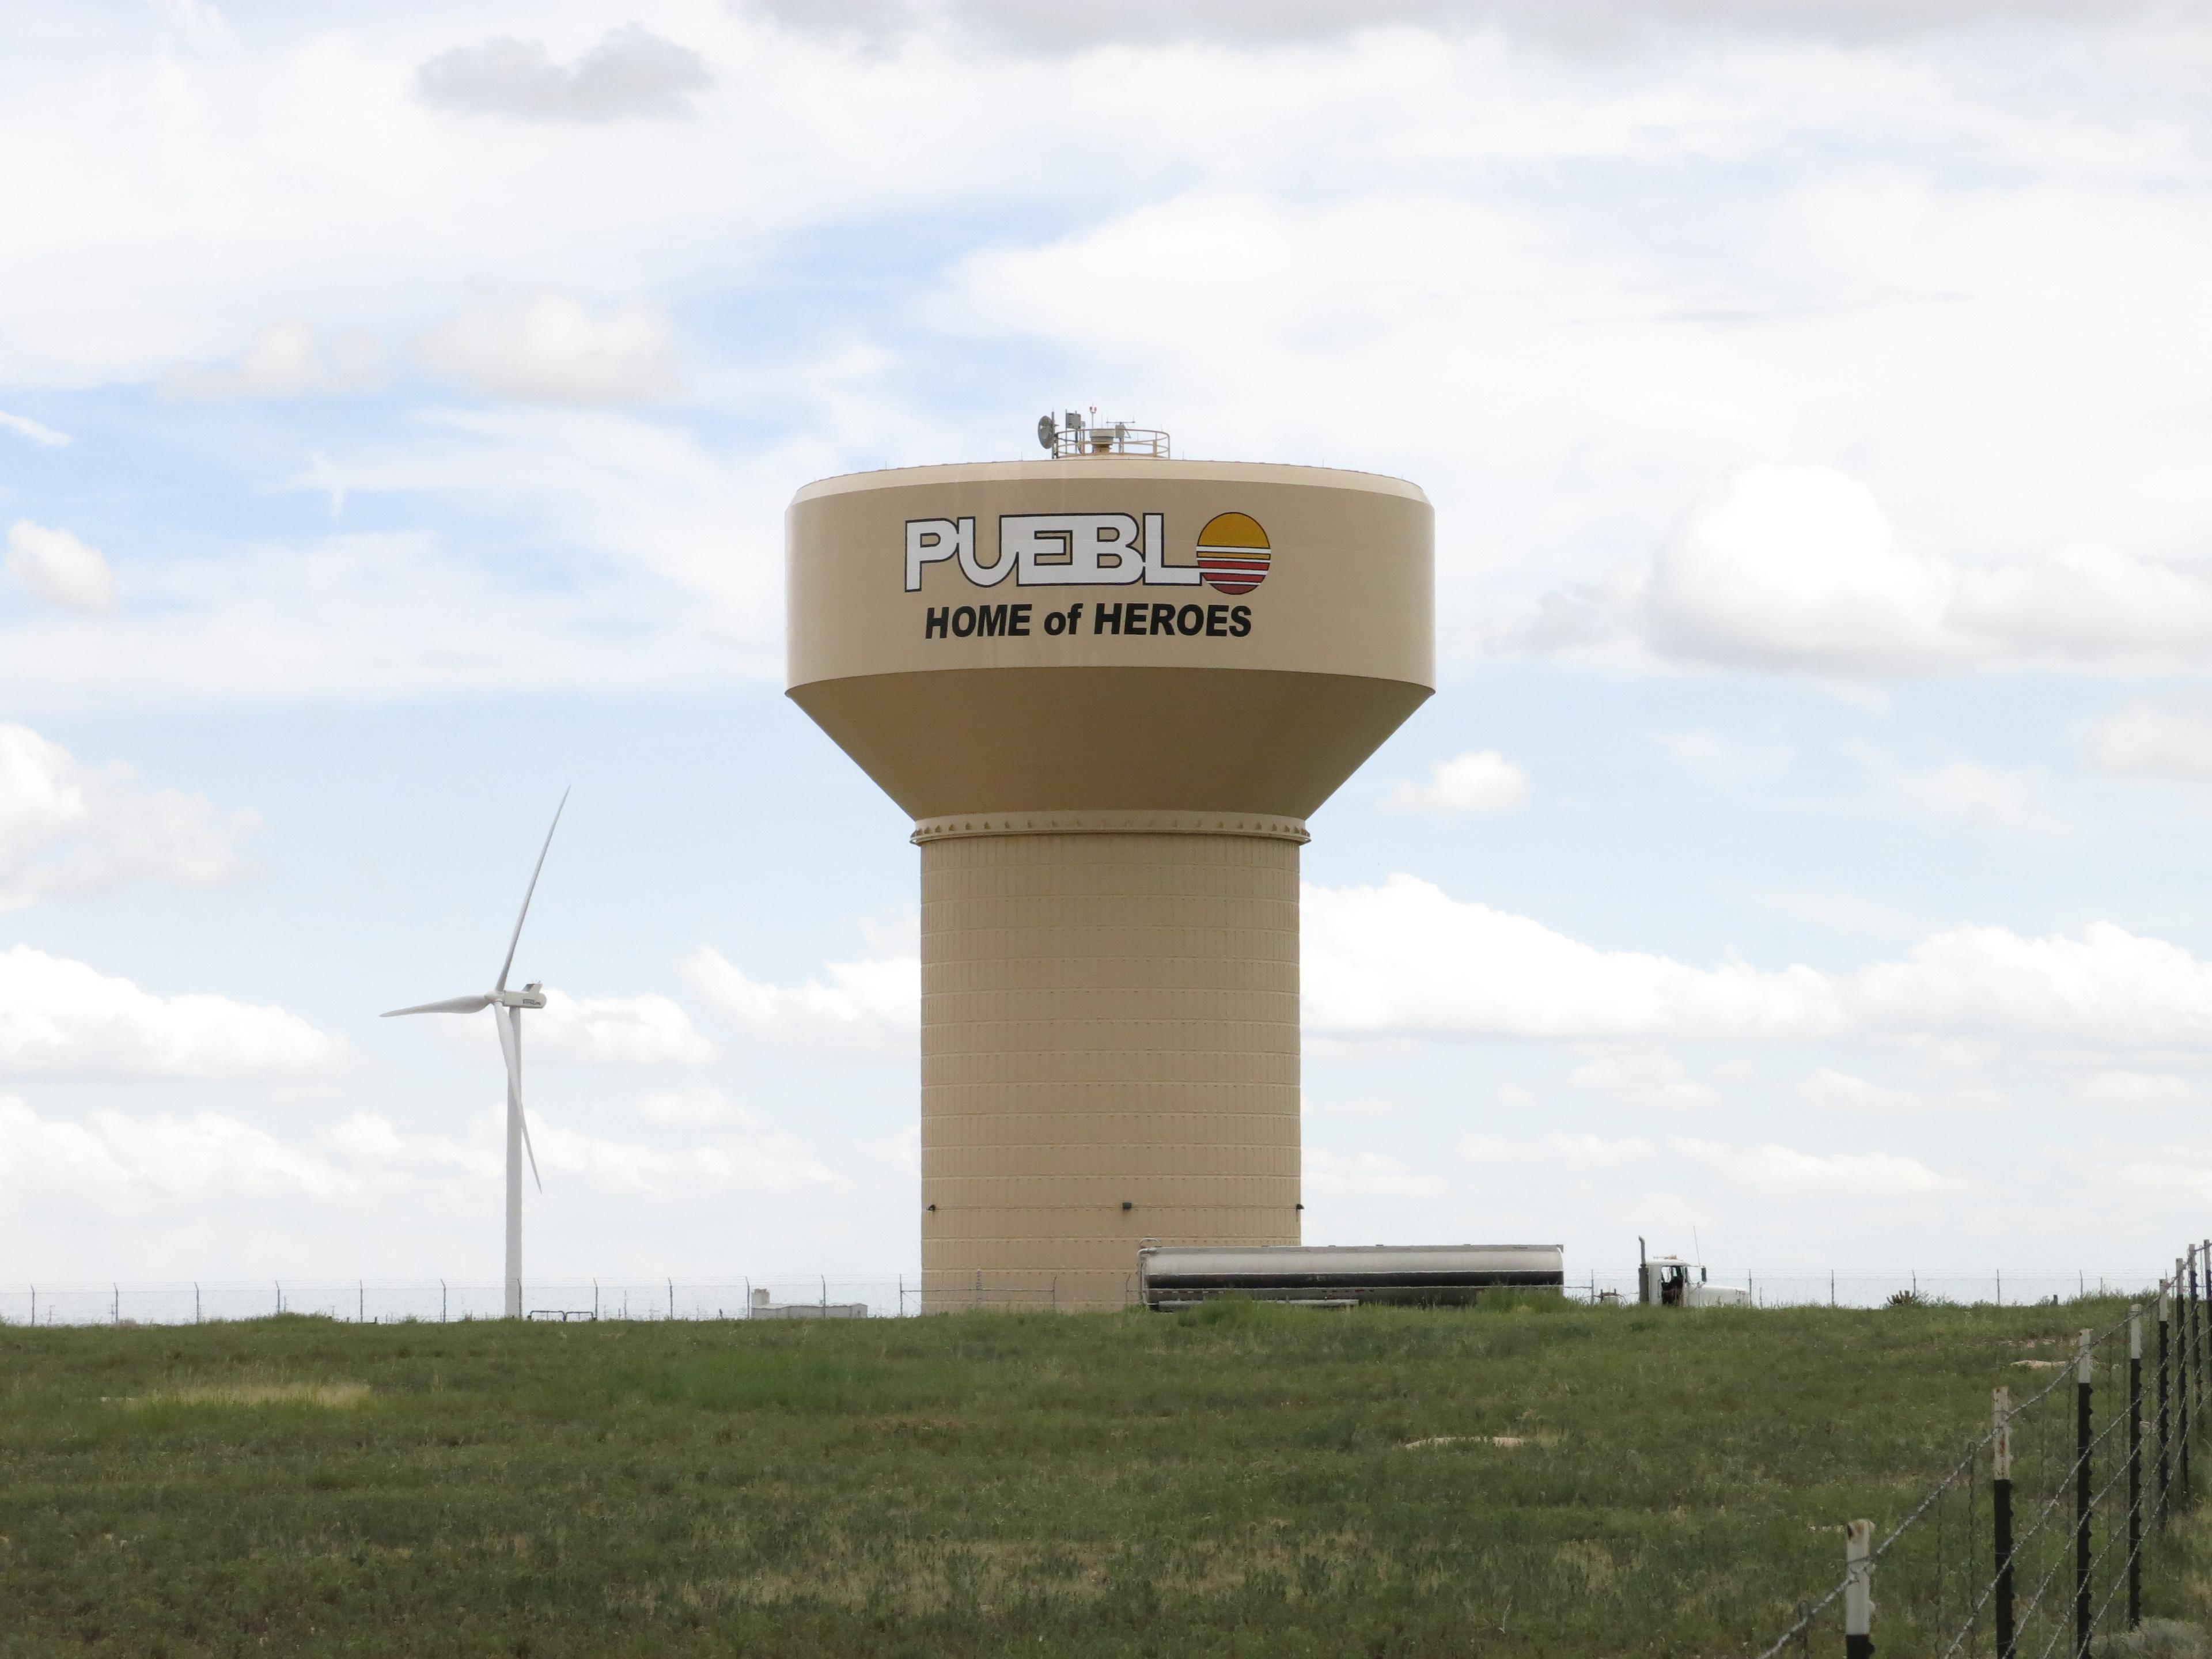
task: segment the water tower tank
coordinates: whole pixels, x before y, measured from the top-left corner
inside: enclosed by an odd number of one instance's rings
[[[1309,817],[1433,690],[1432,510],[1419,487],[1391,477],[1312,467],[1169,459],[1161,435],[1121,428],[1074,429],[1066,442],[1041,422],[1050,459],[901,469],[824,479],[800,489],[787,512],[789,696],[914,818],[921,870],[921,1249],[924,1305],[1123,1306],[1141,1243],[1249,1246],[1300,1242],[1298,855]]]

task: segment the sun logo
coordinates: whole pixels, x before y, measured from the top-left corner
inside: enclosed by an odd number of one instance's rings
[[[1226,594],[1239,595],[1253,591],[1266,577],[1271,562],[1270,542],[1261,525],[1241,511],[1218,514],[1205,524],[1198,538],[1197,564],[1205,582]]]

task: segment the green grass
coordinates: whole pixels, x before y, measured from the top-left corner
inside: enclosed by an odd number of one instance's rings
[[[8,1655],[1032,1656],[1679,1655],[1742,1652],[1840,1572],[1836,1523],[1861,1514],[1892,1524],[1985,1423],[1990,1386],[2045,1376],[2016,1367],[2121,1310],[2095,1301],[2067,1308],[1677,1312],[1519,1308],[1322,1313],[1231,1303],[1180,1316],[976,1315],[845,1323],[349,1326],[301,1318],[180,1328],[0,1329],[0,1651]],[[2183,1589],[2159,1605],[2196,1616]]]

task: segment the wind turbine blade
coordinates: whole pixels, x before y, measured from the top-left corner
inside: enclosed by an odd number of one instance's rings
[[[544,1190],[542,1178],[539,1175],[534,1155],[534,1148],[528,1127],[526,1113],[518,1107],[525,1146],[534,1182],[542,1196]]]
[[[511,938],[509,949],[495,984],[495,989],[504,991],[534,889],[569,792],[565,789],[535,867]]]
[[[479,994],[456,998],[386,1012],[381,1017],[386,1018],[433,1012],[456,1013],[472,1013],[489,1006],[489,997]]]
[[[517,1116],[533,1178],[539,1191],[543,1193],[543,1184],[535,1159],[534,1150],[522,1102],[520,1010],[502,1006],[498,1012],[497,1020],[507,1071],[510,1109]]]

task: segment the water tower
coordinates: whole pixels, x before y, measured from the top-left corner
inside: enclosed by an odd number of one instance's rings
[[[1395,478],[1315,467],[1171,459],[1164,434],[1068,419],[1039,422],[1045,459],[891,470],[826,479],[802,488],[787,511],[788,694],[914,820],[921,870],[921,1250],[925,1308],[1005,1304],[1122,1306],[1139,1243],[1296,1244],[1300,1239],[1298,862],[1308,817],[1433,690],[1433,512],[1419,488]]]

